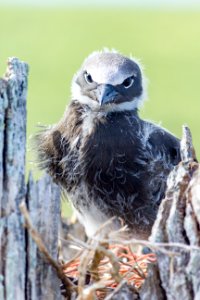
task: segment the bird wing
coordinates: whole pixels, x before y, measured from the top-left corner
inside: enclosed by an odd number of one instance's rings
[[[146,142],[148,147],[150,147],[152,153],[155,158],[159,155],[163,156],[169,164],[176,165],[179,163],[180,159],[180,140],[168,131],[165,129],[159,126],[152,123],[146,122],[145,126],[149,127],[149,133],[146,138]]]
[[[144,146],[146,150],[146,155],[148,163],[147,170],[149,177],[149,188],[150,197],[155,204],[159,204],[162,199],[164,198],[167,178],[172,168],[180,162],[180,140],[172,134],[163,128],[159,126],[149,122],[144,121],[143,126],[143,133],[145,141]]]

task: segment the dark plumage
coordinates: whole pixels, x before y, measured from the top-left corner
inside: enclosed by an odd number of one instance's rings
[[[164,129],[154,124],[140,119],[137,112],[138,106],[144,94],[144,77],[138,63],[117,53],[109,52],[98,52],[89,57],[73,80],[73,93],[74,97],[60,122],[56,125],[37,136],[38,151],[41,167],[47,170],[50,174],[67,192],[80,220],[84,225],[88,235],[92,235],[100,225],[112,216],[120,217],[130,229],[133,236],[146,239],[150,233],[160,202],[164,196],[167,177],[172,168],[180,161],[179,140]]]

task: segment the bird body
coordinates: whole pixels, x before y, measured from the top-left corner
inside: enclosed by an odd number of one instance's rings
[[[41,167],[47,170],[56,182],[60,184],[67,193],[80,220],[85,227],[88,236],[93,235],[100,225],[113,216],[120,218],[129,228],[133,236],[139,238],[148,238],[160,203],[165,193],[167,176],[172,169],[180,160],[179,147],[179,140],[170,133],[159,126],[141,119],[138,115],[138,106],[144,94],[143,77],[138,64],[132,60],[113,52],[101,52],[91,55],[73,80],[73,98],[60,122],[49,129],[39,134],[37,138],[39,156]],[[120,221],[116,219],[116,227]]]

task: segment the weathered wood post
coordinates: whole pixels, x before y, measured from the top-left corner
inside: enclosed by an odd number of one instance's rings
[[[19,209],[19,204],[23,201],[25,201],[29,210],[32,222],[40,234],[51,256],[56,259],[58,254],[58,230],[60,222],[60,192],[58,187],[52,183],[51,179],[47,176],[35,183],[30,175],[28,185],[25,184],[25,165],[26,143],[26,108],[28,65],[15,58],[11,58],[8,62],[8,68],[5,77],[0,80],[0,212],[0,254],[1,258],[0,263],[0,299],[8,300],[13,299],[19,300],[28,299],[34,300],[53,299],[61,299],[58,277],[49,265],[45,263],[35,244],[28,235],[24,226],[24,221]]]
[[[0,139],[0,188],[1,210],[1,272],[1,295],[2,299],[24,299],[25,291],[25,273],[24,271],[26,260],[24,248],[25,246],[25,239],[22,219],[18,208],[19,204],[25,197],[26,192],[24,175],[25,173],[25,154],[26,132],[26,106],[27,84],[28,66],[14,58],[8,61],[8,67],[6,75],[0,82],[0,110],[1,114]]]
[[[197,163],[192,143],[190,131],[187,127],[183,127],[183,135],[181,143],[181,155],[182,161],[174,169],[170,174],[168,178],[166,195],[160,206],[157,218],[154,224],[150,240],[155,243],[160,243],[172,252],[178,253],[173,256],[166,255],[158,250],[156,251],[157,259],[157,266],[150,267],[149,275],[145,282],[141,292],[141,300],[147,300],[151,299],[160,300],[164,299],[171,300],[181,299],[188,300],[196,300],[200,299],[200,165]]]

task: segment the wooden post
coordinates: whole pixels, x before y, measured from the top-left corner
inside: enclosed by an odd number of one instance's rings
[[[58,242],[58,229],[60,222],[60,190],[51,180],[47,175],[35,183],[31,175],[30,175],[27,188],[25,182],[25,164],[26,142],[26,107],[27,87],[28,67],[26,63],[22,62],[15,58],[11,58],[8,62],[8,68],[6,74],[3,79],[0,79],[0,213],[0,278],[0,299],[8,300],[12,299],[19,300],[61,299],[59,281],[56,274],[49,265],[45,263],[35,244],[28,235],[24,226],[24,220],[19,210],[19,204],[23,201],[25,201],[30,211],[30,215],[36,228],[41,236],[52,257],[57,260]]]
[[[44,243],[52,257],[56,260],[58,259],[58,239],[60,220],[60,191],[57,185],[53,184],[51,178],[46,175],[37,182],[35,184],[31,174],[28,181],[27,198],[27,205],[32,223],[35,228],[42,238]],[[27,276],[26,281],[26,299],[35,300],[40,299],[57,300],[61,299],[60,288],[61,283],[52,267],[47,264],[44,258],[37,248],[37,246],[30,235],[26,231],[26,249],[27,257],[26,272]]]
[[[175,256],[169,256],[159,251],[156,251],[158,265],[150,268],[149,273],[141,292],[141,300],[154,299],[164,299],[173,300],[180,299],[189,300],[200,299],[200,166],[196,161],[195,153],[193,148],[191,135],[188,127],[183,127],[183,137],[181,143],[181,155],[182,161],[170,174],[168,179],[166,195],[160,206],[157,218],[154,224],[150,240],[153,242],[171,244],[175,246],[166,248],[177,253]]]
[[[1,227],[1,264],[0,268],[1,272],[1,288],[0,288],[2,299],[24,299],[25,291],[25,272],[24,272],[26,257],[24,249],[25,245],[24,232],[22,219],[18,207],[19,203],[25,198],[25,160],[26,128],[26,106],[27,84],[28,67],[26,63],[21,63],[18,59],[13,58],[8,60],[8,68],[5,76],[0,82],[0,96],[1,94],[0,103],[1,118],[0,137],[0,190],[1,212],[0,229]]]

